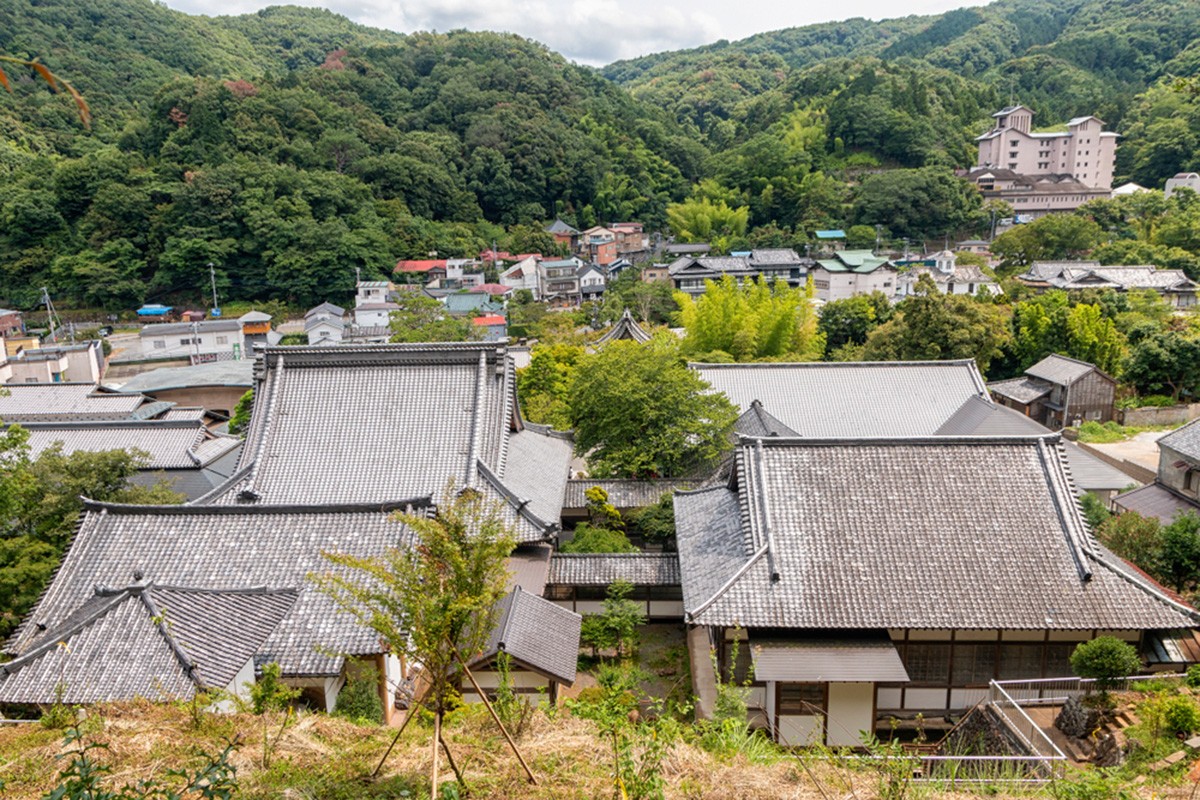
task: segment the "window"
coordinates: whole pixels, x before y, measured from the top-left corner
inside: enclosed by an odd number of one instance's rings
[[[185,346],[192,344],[192,340],[188,338],[184,338],[180,340],[180,345]]]
[[[950,643],[907,642],[903,662],[912,682],[917,683],[945,684],[948,680],[948,670],[950,658]]]
[[[996,646],[992,641],[983,643],[956,643],[954,647],[953,666],[953,685],[958,686],[986,684],[994,678]]]
[[[1073,675],[1070,665],[1069,658],[1077,645],[1076,643],[1050,643],[1045,646],[1045,673],[1046,677],[1068,676]]]
[[[805,715],[812,715],[820,713],[824,713],[826,705],[826,688],[824,684],[816,683],[780,683],[777,688],[778,706],[778,714]]]
[[[216,336],[216,345],[224,345],[228,344],[228,336]],[[323,331],[321,335],[327,335]]]
[[[1006,643],[1001,645],[999,675],[1002,680],[1023,680],[1041,678],[1043,647],[1042,643],[1012,644]]]
[[[166,349],[166,344],[165,340],[154,340],[152,344],[154,349]]]

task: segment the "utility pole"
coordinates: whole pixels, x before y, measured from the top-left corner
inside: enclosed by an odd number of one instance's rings
[[[47,338],[52,342],[56,342],[56,328],[61,326],[61,322],[58,321],[57,315],[51,300],[47,287],[42,287],[42,302],[46,307],[48,315],[48,319],[49,333]]]
[[[217,292],[215,281],[215,270],[213,262],[209,262],[207,266],[209,267],[213,302],[212,308],[215,310],[220,308],[218,301]]]

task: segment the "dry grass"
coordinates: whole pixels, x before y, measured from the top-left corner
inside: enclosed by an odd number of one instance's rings
[[[123,784],[153,777],[164,778],[167,770],[200,765],[203,752],[216,753],[234,736],[241,742],[231,761],[236,765],[241,797],[298,800],[338,800],[354,798],[427,798],[431,756],[431,730],[419,724],[409,726],[378,780],[367,779],[395,731],[317,714],[302,714],[278,738],[268,767],[263,766],[263,730],[274,742],[282,716],[204,715],[196,727],[187,709],[134,702],[93,708],[82,725],[92,738],[109,746],[104,759],[112,768],[112,783]],[[448,722],[447,736],[475,800],[526,798],[533,800],[589,800],[614,796],[607,770],[611,754],[606,743],[597,737],[591,723],[561,712],[552,719],[538,712],[519,742],[540,783],[531,787],[495,729],[478,708],[459,711]],[[874,774],[843,769],[829,761],[782,754],[770,763],[751,763],[743,757],[718,758],[687,742],[677,743],[664,762],[668,799],[709,800],[732,798],[783,800],[872,800],[878,793]],[[33,725],[0,728],[0,780],[5,781],[4,800],[37,799],[55,786],[63,750],[61,733]],[[950,800],[971,795],[923,792],[910,794],[910,800]]]

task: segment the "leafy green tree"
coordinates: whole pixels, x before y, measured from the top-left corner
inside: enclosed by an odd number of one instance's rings
[[[401,514],[395,519],[412,533],[412,544],[380,556],[363,557],[331,552],[324,555],[331,569],[309,576],[316,586],[363,626],[375,632],[392,652],[422,666],[429,685],[422,702],[438,719],[438,726],[458,696],[458,685],[462,678],[458,658],[468,659],[484,650],[495,621],[497,603],[506,592],[506,559],[515,545],[515,537],[492,502],[473,489],[460,490],[450,484],[437,505],[437,515]]]
[[[771,284],[762,280],[748,281],[740,285],[728,274],[719,281],[707,281],[705,294],[695,300],[681,291],[674,295],[680,308],[679,319],[687,333],[683,345],[684,353],[701,358],[710,353],[727,353],[739,361],[786,358],[799,361],[818,360],[825,348],[813,302],[814,291],[811,282],[803,289],[788,287],[782,280]]]
[[[584,347],[568,344],[539,344],[533,348],[530,365],[518,373],[517,386],[523,413],[532,422],[550,425],[558,430],[568,430],[572,424],[569,403],[569,391],[572,379],[586,358]]]
[[[1101,308],[1096,305],[1080,304],[1072,308],[1066,317],[1066,323],[1069,355],[1074,358],[1096,364],[1101,370],[1115,375],[1120,369],[1125,351],[1125,338],[1117,329],[1112,320],[1103,316]]]
[[[673,234],[680,242],[708,242],[718,252],[727,250],[731,240],[746,235],[749,207],[732,208],[723,201],[714,202],[705,197],[668,205],[666,213]]]
[[[1157,519],[1150,517],[1144,517],[1134,512],[1126,512],[1111,516],[1094,529],[1098,540],[1119,557],[1129,560],[1153,576],[1157,576],[1163,574],[1162,553],[1163,540],[1161,526]]]
[[[665,543],[675,536],[675,522],[673,504],[673,493],[667,491],[656,503],[634,511],[629,514],[629,528],[648,542],[659,543]]]
[[[642,607],[638,602],[628,599],[634,588],[628,581],[620,580],[610,585],[607,589],[602,613],[585,615],[581,639],[595,650],[604,649],[615,649],[617,659],[636,654],[639,639],[638,630],[647,621]]]
[[[857,295],[849,298],[827,302],[820,308],[818,329],[824,335],[827,354],[848,344],[861,345],[865,343],[870,332],[890,319],[893,309],[889,299],[881,292],[876,291],[868,295]]]
[[[1174,332],[1152,334],[1143,338],[1132,347],[1123,367],[1123,377],[1142,394],[1168,393],[1177,401],[1183,394],[1194,395],[1200,385],[1200,341]]]
[[[228,428],[230,434],[241,435],[248,431],[253,411],[254,397],[254,392],[252,388],[242,395],[237,402],[229,421]]]
[[[979,302],[965,295],[942,294],[929,276],[925,275],[919,279],[916,295],[905,300],[889,322],[876,328],[868,337],[862,356],[868,360],[934,360],[974,358],[982,372],[986,372],[992,360],[1000,356],[1012,337],[1007,309],[991,304]]]
[[[1162,528],[1162,555],[1163,575],[1167,583],[1179,592],[1195,588],[1200,578],[1200,517],[1190,512],[1179,516],[1170,524]]]
[[[588,368],[578,372],[569,389],[569,402],[578,453],[587,457],[590,471],[596,476],[629,477],[678,476],[711,468],[728,447],[728,437],[738,413],[723,395],[709,393],[707,385],[682,362],[673,342],[657,338],[646,345],[624,340],[611,343],[589,358]]]
[[[918,169],[896,169],[869,175],[863,179],[856,193],[853,205],[855,222],[864,225],[883,225],[898,235],[914,237],[937,237],[950,235],[969,226],[978,216],[981,203],[979,192],[953,174],[950,169],[939,167],[925,167]]]
[[[1095,680],[1098,688],[1105,694],[1123,678],[1130,676],[1142,667],[1135,647],[1112,636],[1101,636],[1089,641],[1080,643],[1071,654],[1070,663],[1073,671],[1080,677]]]
[[[445,342],[466,341],[478,338],[479,333],[468,319],[452,317],[439,301],[419,291],[399,292],[395,301],[399,308],[391,312],[389,326],[392,333],[390,342]]]
[[[991,252],[1009,266],[1026,266],[1036,260],[1060,260],[1078,258],[1098,245],[1102,239],[1102,232],[1098,224],[1091,219],[1073,214],[1048,214],[1031,222],[1020,225],[996,237],[990,246]]]

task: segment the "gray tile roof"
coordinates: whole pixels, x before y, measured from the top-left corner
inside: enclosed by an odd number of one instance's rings
[[[828,682],[833,681],[864,682],[906,682],[910,680],[895,646],[886,633],[858,636],[785,638],[785,639],[750,637],[749,642],[756,681]]]
[[[1050,430],[1013,409],[997,405],[978,397],[970,400],[935,433],[940,436],[1005,436],[1046,435]],[[1071,441],[1063,440],[1062,444],[1073,483],[1080,492],[1100,492],[1120,490],[1135,482],[1134,478],[1115,468]]]
[[[805,262],[799,255],[792,248],[769,248],[767,249],[756,249],[751,252],[751,261],[758,265],[797,265]]]
[[[607,586],[619,580],[624,580],[638,586],[680,586],[679,561],[675,553],[582,554],[572,554],[558,553],[551,558],[548,583],[555,585],[586,586]]]
[[[1056,436],[995,439],[930,438],[833,440],[771,439],[744,440],[737,453],[737,467],[731,486],[675,495],[676,521],[684,603],[689,621],[699,624],[806,629],[926,628],[1081,629],[1155,629],[1193,626],[1200,617],[1149,586],[1134,582],[1112,565],[1085,527]]]
[[[198,688],[226,688],[253,657],[297,601],[299,593],[296,589],[276,590],[211,591],[137,584],[121,589],[96,588],[95,593],[61,624],[41,635],[21,657],[0,666],[0,703],[86,703],[145,698],[160,700],[192,698]]]
[[[985,387],[973,360],[930,362],[890,362],[763,364],[692,364],[701,377],[746,412],[757,399],[776,420],[802,436],[832,437],[836,436],[931,435],[971,397],[984,395]]]
[[[121,391],[151,393],[172,389],[187,388],[203,386],[229,386],[250,388],[253,384],[254,359],[249,358],[235,361],[222,361],[183,367],[159,368],[133,376],[121,385]]]
[[[1008,398],[1027,405],[1051,392],[1052,386],[1049,382],[1027,376],[1023,376],[1013,379],[987,383],[987,389],[993,394]]]
[[[147,399],[142,395],[134,394],[97,392],[97,384],[83,383],[50,383],[46,384],[12,384],[4,386],[7,393],[0,395],[0,420],[10,423],[19,422],[97,419],[113,420],[130,418]]]
[[[627,339],[642,343],[649,341],[652,337],[636,321],[629,310],[625,309],[622,315],[613,327],[596,341],[597,346],[612,341]]]
[[[761,402],[756,399],[751,402],[750,408],[746,409],[734,424],[734,431],[739,434],[753,437],[776,436],[795,436],[800,435],[765,410]]]
[[[695,485],[695,481],[667,479],[643,480],[608,479],[573,479],[567,482],[565,497],[561,509],[586,509],[587,501],[585,494],[588,489],[595,487],[603,488],[607,492],[609,502],[619,509],[629,509],[645,507],[659,502],[663,495],[679,489],[688,488]]]
[[[559,516],[573,448],[569,437],[536,425],[521,426],[516,404],[514,368],[503,344],[448,343],[440,344],[266,348],[256,388],[254,410],[237,480],[202,502],[224,504],[252,501],[270,504],[383,502],[396,497],[439,496],[450,481],[477,488],[505,504],[523,542],[551,537]]]
[[[166,506],[140,507],[89,503],[73,542],[49,588],[5,648],[16,656],[27,653],[39,641],[39,625],[51,629],[62,624],[94,594],[93,586],[125,586],[139,574],[149,583],[207,589],[235,590],[264,586],[298,589],[299,599],[255,654],[261,659],[278,661],[285,675],[337,675],[342,667],[342,655],[379,653],[378,636],[338,610],[330,598],[315,589],[306,576],[331,569],[322,551],[374,557],[406,544],[410,533],[387,513],[405,503],[296,507]]]
[[[1187,513],[1200,514],[1200,502],[1182,495],[1159,483],[1155,483],[1121,494],[1114,498],[1113,502],[1118,510],[1133,511],[1144,517],[1152,517],[1164,524],[1171,524],[1178,515]]]
[[[507,566],[509,573],[509,589],[520,587],[523,591],[539,596],[543,594],[548,578],[553,547],[547,544],[519,545],[508,558]]]
[[[1168,447],[1178,453],[1188,458],[1200,460],[1200,420],[1194,420],[1173,431],[1166,433],[1158,439],[1159,445]]]
[[[316,315],[329,315],[335,317],[342,317],[345,313],[345,309],[332,303],[326,301],[308,310],[305,315],[306,318]]]
[[[140,450],[149,456],[143,469],[199,469],[240,446],[241,440],[236,437],[211,434],[199,419],[163,420],[31,423],[21,425],[29,432],[30,455],[35,456],[60,442],[65,455],[80,451],[96,452],[119,449]]]
[[[576,676],[582,616],[539,597],[516,588],[500,601],[498,621],[485,652],[477,661],[487,661],[502,650],[526,667],[566,685],[573,684]]]
[[[1068,386],[1089,373],[1098,370],[1093,364],[1057,354],[1051,354],[1025,370],[1025,374],[1029,376],[1063,386]]]
[[[143,326],[139,335],[143,337],[190,334],[196,331],[203,333],[230,331],[241,331],[242,323],[237,319],[218,319],[214,320],[205,320],[193,323],[189,322],[167,323],[154,323]]]

